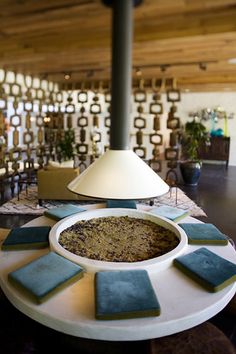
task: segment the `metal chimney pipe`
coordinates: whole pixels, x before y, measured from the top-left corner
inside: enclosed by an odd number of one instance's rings
[[[138,5],[143,1],[139,0],[103,0],[104,4],[111,6],[113,10],[112,23],[112,80],[111,93],[112,97],[111,106],[111,117],[110,140],[110,150],[125,150],[129,149],[130,118],[131,104],[132,69],[132,52],[133,30],[133,22],[132,13],[133,5]]]
[[[115,150],[125,150],[129,149],[130,116],[131,100],[131,66],[132,38],[133,34],[132,15],[132,11],[133,5],[132,0],[113,0],[113,16],[112,39],[112,86],[111,117],[110,140],[110,149]]]

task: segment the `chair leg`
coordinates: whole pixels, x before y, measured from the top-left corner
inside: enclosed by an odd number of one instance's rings
[[[42,199],[38,199],[38,202],[39,206],[42,206]]]
[[[11,195],[13,199],[14,196],[15,184],[13,183],[12,182],[10,187],[11,191]]]

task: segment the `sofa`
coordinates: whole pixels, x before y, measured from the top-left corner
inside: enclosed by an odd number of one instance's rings
[[[43,200],[78,200],[82,198],[69,191],[67,188],[68,183],[78,176],[80,172],[79,173],[79,168],[67,167],[63,168],[59,167],[55,167],[51,168],[49,166],[44,169],[38,170],[37,174],[38,188],[38,195],[39,205],[41,205]]]

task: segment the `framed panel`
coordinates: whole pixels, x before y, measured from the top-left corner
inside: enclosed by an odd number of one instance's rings
[[[10,117],[10,126],[15,127],[15,128],[21,126],[21,122],[22,120],[20,115],[14,114]]]
[[[134,118],[134,127],[138,129],[145,129],[146,127],[146,119],[141,117],[138,117]]]
[[[93,114],[100,114],[101,112],[101,105],[98,103],[93,103],[92,105],[91,103],[90,109],[90,113]]]
[[[180,94],[180,90],[176,89],[169,89],[171,90],[167,90],[167,101],[170,102],[180,102],[181,99]]]
[[[139,103],[146,102],[147,98],[147,94],[145,90],[137,89],[139,90],[135,90],[134,93],[134,101]]]
[[[26,100],[28,101],[24,101],[23,106],[25,108],[23,108],[25,112],[32,112],[33,110],[33,101],[31,100]]]
[[[30,144],[32,144],[34,140],[34,135],[32,131],[27,131],[23,133],[23,143],[27,145]]]
[[[163,112],[163,104],[158,102],[153,102],[155,103],[150,103],[149,109],[149,113],[152,114],[162,114]]]
[[[162,170],[162,161],[160,160],[150,159],[149,162],[149,166],[156,172],[161,172]]]
[[[165,159],[168,160],[178,160],[179,153],[179,149],[177,148],[166,148],[165,151]]]
[[[76,145],[76,149],[78,154],[88,154],[88,144],[87,144],[81,143],[83,144],[78,144]]]
[[[11,96],[20,97],[22,96],[22,92],[21,87],[19,84],[15,83],[8,83],[10,91],[9,94]]]
[[[84,116],[80,116],[82,117],[78,117],[77,124],[77,126],[83,128],[83,127],[87,127],[88,125],[88,117]]]
[[[137,146],[133,148],[133,151],[141,158],[145,159],[146,157],[146,149],[145,147],[141,147]]]
[[[71,103],[67,103],[69,104],[66,104],[65,109],[66,113],[72,114],[70,113],[75,113],[75,105]]]
[[[161,134],[154,133],[149,135],[150,143],[156,145],[162,145],[163,143],[163,135]]]
[[[43,89],[39,88],[37,88],[36,91],[36,96],[37,100],[45,100],[45,91]]]
[[[36,118],[36,126],[39,127],[43,127],[44,125],[44,117],[40,115],[37,115]]]
[[[83,91],[78,92],[77,99],[79,103],[83,103],[88,102],[88,95],[87,91],[81,90]]]

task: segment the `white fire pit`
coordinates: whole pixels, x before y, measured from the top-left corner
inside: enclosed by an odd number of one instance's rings
[[[158,272],[168,268],[172,263],[173,259],[179,256],[186,248],[188,243],[186,234],[177,224],[165,218],[154,215],[150,213],[133,209],[105,208],[107,209],[99,209],[75,214],[62,220],[52,227],[49,237],[50,245],[51,250],[80,265],[88,272],[93,272],[109,270],[145,269],[149,272]],[[133,218],[137,218],[151,221],[175,233],[179,240],[179,244],[171,251],[158,257],[138,262],[114,262],[95,260],[80,256],[70,252],[60,245],[58,240],[62,231],[81,220],[88,220],[93,218],[110,217],[113,216],[117,217],[126,216]]]

